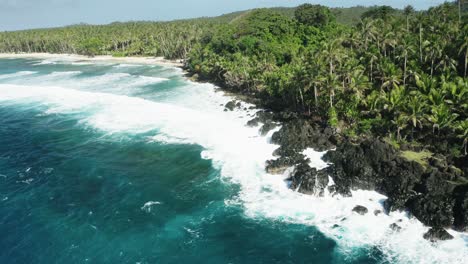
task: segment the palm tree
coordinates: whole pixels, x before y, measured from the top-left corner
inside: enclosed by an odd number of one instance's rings
[[[404,14],[406,17],[406,31],[409,32],[409,19],[411,15],[415,12],[415,10],[411,5],[407,5],[404,9]]]
[[[449,75],[453,72],[456,72],[457,66],[457,61],[453,59],[449,56],[446,54],[444,54],[436,67],[436,69],[441,69],[441,73],[442,72],[448,75]]]
[[[452,113],[446,104],[442,104],[431,107],[431,112],[427,117],[427,118],[433,125],[433,133],[435,133],[435,129],[437,129],[440,134],[440,130],[444,129],[450,126],[457,119],[458,115],[454,113]]]
[[[396,58],[403,59],[403,73],[404,71],[403,78],[403,84],[406,85],[407,75],[407,73],[408,57],[410,53],[414,53],[414,50],[412,45],[409,39],[407,38],[403,38],[400,45],[398,46],[399,50],[399,54]]]
[[[393,119],[392,122],[396,127],[397,129],[397,140],[400,141],[401,141],[402,137],[401,136],[401,131],[407,127],[408,121],[408,117],[403,113],[401,113],[397,115],[396,119]]]
[[[358,29],[361,33],[362,39],[364,39],[364,50],[368,49],[369,42],[375,40],[377,32],[374,24],[374,20],[369,19],[365,17],[358,25]]]
[[[395,85],[393,89],[388,93],[384,92],[386,91],[381,91],[382,96],[385,100],[385,104],[384,108],[392,112],[395,112],[403,105],[406,94],[406,90],[404,86]]]
[[[392,88],[396,85],[399,85],[401,81],[401,71],[396,65],[391,62],[387,60],[382,60],[380,64],[381,73],[382,73],[381,79],[382,83],[381,88],[383,90],[387,90]]]
[[[458,133],[457,137],[463,140],[462,147],[463,149],[464,147],[464,154],[467,155],[468,155],[467,149],[468,145],[468,120],[462,120],[464,121],[459,121],[455,126],[455,127],[458,132]]]
[[[465,79],[467,77],[468,59],[468,37],[466,34],[463,39],[462,44],[459,50],[459,54],[464,54],[464,75]]]
[[[434,75],[435,63],[442,55],[443,51],[438,40],[433,40],[430,42],[428,41],[426,45],[427,48],[425,49],[426,53],[425,60],[430,63],[430,73],[431,77]]]
[[[330,107],[333,107],[333,103],[335,95],[335,88],[340,86],[336,84],[339,83],[338,77],[336,73],[336,66],[340,63],[343,58],[344,54],[343,54],[341,49],[342,39],[338,38],[330,43],[326,42],[322,42],[321,54],[323,59],[328,66],[328,74],[327,87],[329,91]]]
[[[410,99],[406,101],[406,111],[404,111],[408,113],[408,120],[412,126],[412,137],[414,134],[414,128],[422,128],[423,126],[422,122],[424,117],[423,112],[424,114],[424,109],[426,105],[425,101],[422,99],[420,95],[415,95],[408,98]]]
[[[367,76],[365,76],[364,71],[362,67],[358,67],[353,70],[352,70],[350,75],[349,76],[348,89],[353,92],[353,93],[357,98],[360,101],[362,101],[364,97],[366,90],[370,88],[370,85],[369,80]]]
[[[468,112],[468,82],[465,78],[458,77],[452,82],[442,82],[442,90],[446,91],[447,97],[444,102],[451,106],[453,111],[463,116],[464,113],[465,117]]]

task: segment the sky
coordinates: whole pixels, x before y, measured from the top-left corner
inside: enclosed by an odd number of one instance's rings
[[[390,5],[394,7],[401,8],[409,4],[413,5],[417,9],[424,9],[444,2],[446,0],[308,0],[190,0],[0,0],[0,31],[62,26],[81,23],[96,24],[105,24],[117,21],[144,20],[159,21],[206,16],[215,16],[235,11],[264,7],[285,6],[295,6],[305,3],[321,4],[332,7],[346,7],[360,5]]]

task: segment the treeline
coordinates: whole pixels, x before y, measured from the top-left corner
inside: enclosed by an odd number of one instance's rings
[[[190,55],[189,68],[201,78],[215,81],[231,89],[261,97],[270,108],[294,110],[321,119],[345,134],[352,136],[370,133],[388,137],[397,144],[404,141],[414,144],[425,144],[435,151],[456,155],[466,155],[468,140],[468,81],[467,76],[468,34],[467,17],[459,12],[457,5],[447,3],[423,12],[416,12],[410,5],[402,12],[386,6],[371,9],[363,13],[361,21],[356,26],[346,26],[336,22],[335,14],[327,8],[306,4],[296,9],[294,18],[267,9],[254,11],[237,21],[223,25],[213,34],[206,34]]]
[[[109,25],[76,25],[59,28],[29,30],[10,32],[0,32],[0,53],[35,53],[39,52],[80,54],[89,56],[102,55],[125,56],[163,56],[169,59],[185,59],[193,46],[200,41],[200,36],[214,31],[219,25],[233,23],[247,15],[252,11],[248,10],[226,14],[218,17],[192,19],[169,22],[139,22],[113,23]],[[364,7],[355,7],[353,8],[338,8],[333,11],[338,16],[338,20],[345,23],[352,23],[358,20],[360,14],[369,9]],[[289,17],[293,17],[295,8],[273,8],[269,9]]]
[[[168,22],[139,22],[117,23],[103,26],[80,25],[51,29],[42,29],[0,33],[0,52],[9,53],[31,52],[74,53],[87,55],[140,56],[163,56],[170,59],[186,59],[188,70],[203,79],[219,83],[228,88],[260,98],[270,108],[295,111],[324,122],[351,137],[368,133],[387,137],[397,144],[405,142],[430,146],[434,151],[466,156],[468,141],[468,34],[467,17],[454,3],[447,3],[418,13],[410,6],[400,11],[387,6],[370,8],[332,9],[316,5],[306,4],[294,9],[286,8],[264,9],[233,13],[214,18],[206,18]]]
[[[163,56],[169,59],[185,58],[193,46],[200,41],[200,37],[204,33],[213,29],[220,22],[217,20],[198,19],[194,20],[184,20],[172,22],[138,22],[116,23],[108,25],[77,25],[60,28],[30,30],[0,33],[0,52],[7,53],[19,53],[24,52],[29,53],[38,52],[82,54],[91,56],[98,55],[129,56]]]

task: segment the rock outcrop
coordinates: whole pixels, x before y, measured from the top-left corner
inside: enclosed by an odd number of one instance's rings
[[[355,206],[352,210],[352,211],[357,213],[361,215],[364,215],[368,213],[368,209],[366,207],[359,205]]]
[[[324,158],[333,164],[329,170],[336,185],[335,190],[343,195],[349,195],[351,190],[375,190],[387,196],[385,207],[387,211],[407,210],[425,225],[438,228],[446,228],[453,227],[464,232],[467,227],[467,207],[468,203],[467,194],[468,185],[461,171],[449,166],[445,160],[430,160],[430,164],[426,167],[414,161],[410,161],[400,156],[398,152],[390,145],[378,139],[367,139],[358,144],[346,142],[340,145],[335,151],[330,151]]]
[[[449,240],[453,239],[453,236],[446,231],[445,229],[441,228],[431,228],[430,230],[423,235],[424,239],[434,242],[440,241]]]
[[[282,122],[282,128],[273,134],[272,143],[281,145],[273,154],[279,158],[266,162],[266,170],[273,174],[283,174],[288,168],[295,167],[289,179],[290,188],[302,193],[318,196],[322,196],[327,188],[332,193],[350,196],[352,190],[367,190],[376,191],[387,196],[384,206],[387,212],[398,210],[407,210],[425,225],[433,227],[433,231],[425,235],[431,239],[450,239],[450,235],[446,235],[443,228],[454,228],[460,231],[467,231],[468,225],[468,180],[464,178],[464,170],[468,171],[465,160],[448,161],[445,157],[440,155],[430,158],[425,166],[415,161],[410,161],[405,158],[391,145],[379,139],[373,138],[366,138],[356,142],[341,138],[335,134],[332,129],[298,117],[295,113],[285,112],[274,114],[270,112],[260,112],[248,125],[255,125],[264,124],[262,129],[264,134],[274,128],[274,122]],[[318,170],[309,166],[308,161],[302,153],[306,148],[312,148],[318,151],[330,150],[323,159],[333,165],[325,169]],[[367,213],[367,208],[358,206],[352,210],[362,215]],[[389,227],[396,232],[402,229],[398,225],[394,224]],[[329,176],[333,179],[334,185],[329,188]],[[462,164],[461,170],[452,165]],[[382,212],[373,212],[377,215]]]

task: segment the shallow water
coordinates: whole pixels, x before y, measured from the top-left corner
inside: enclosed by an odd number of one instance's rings
[[[261,137],[257,129],[244,126],[256,110],[223,111],[223,105],[231,99],[207,84],[197,84],[186,81],[178,69],[157,66],[96,63],[65,60],[0,59],[0,263],[296,263],[461,263],[468,258],[467,234],[454,233],[456,240],[433,245],[421,238],[426,228],[403,212],[390,215],[355,215],[350,210],[358,203],[367,206],[371,212],[380,208],[385,197],[372,192],[356,192],[353,198],[330,197],[318,198],[301,195],[289,190],[283,176],[267,175],[264,170],[264,161],[270,159],[276,146],[269,144],[269,136]],[[312,166],[326,166],[320,159],[321,154],[308,149]],[[388,225],[401,219],[402,233],[389,231]]]

